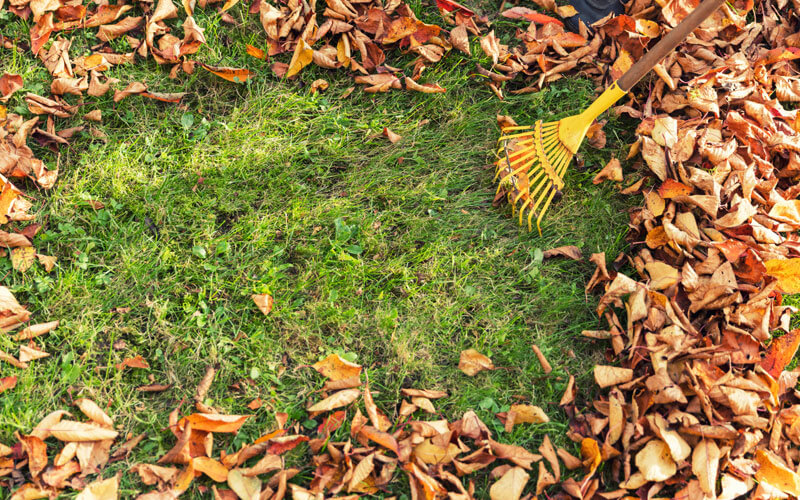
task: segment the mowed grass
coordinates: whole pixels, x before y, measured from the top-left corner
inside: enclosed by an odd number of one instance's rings
[[[519,227],[506,206],[492,207],[497,114],[510,114],[522,123],[576,113],[591,100],[594,85],[581,79],[563,79],[542,92],[499,100],[473,73],[476,61],[490,65],[474,40],[472,58],[454,53],[426,71],[424,81],[440,83],[448,92],[431,95],[397,91],[373,96],[358,88],[348,97],[341,97],[353,83],[348,74],[307,67],[295,81],[280,81],[263,62],[244,56],[244,43],[263,46],[261,27],[238,6],[233,11],[242,26],[220,25],[216,13],[197,15],[209,42],[197,57],[205,63],[250,67],[257,75],[244,86],[226,82],[202,70],[173,82],[153,62],[111,69],[121,87],[134,80],[146,81],[153,91],[189,91],[183,105],[159,103],[135,96],[114,104],[110,96],[85,100],[84,110],[102,109],[105,143],[85,132],[58,156],[43,149],[35,150],[51,166],[60,165],[59,183],[49,193],[27,186],[43,228],[33,242],[40,253],[58,256],[58,267],[48,275],[38,264],[24,275],[12,269],[8,259],[0,259],[1,279],[32,312],[34,321],[61,320],[60,328],[35,342],[53,355],[22,371],[0,364],[0,374],[20,376],[16,389],[0,394],[0,442],[11,443],[13,432],[27,433],[48,411],[67,409],[76,397],[90,397],[108,410],[124,433],[149,433],[129,460],[110,466],[104,476],[139,462],[153,462],[175,444],[166,417],[183,398],[190,400],[207,364],[220,365],[207,402],[228,413],[253,415],[237,436],[216,441],[230,452],[274,427],[275,412],[288,412],[292,420],[311,425],[304,408],[319,399],[322,378],[306,366],[334,352],[365,366],[378,405],[392,417],[399,407],[402,387],[448,390],[450,397],[434,402],[443,418],[454,419],[475,409],[500,440],[536,449],[546,432],[558,444],[577,450],[563,435],[568,423],[558,404],[570,373],[577,377],[581,402],[591,396],[591,367],[602,358],[605,346],[580,337],[581,329],[597,329],[596,298],[583,292],[594,265],[558,259],[542,260],[540,251],[563,245],[578,245],[586,255],[604,251],[610,262],[624,248],[628,202],[610,184],[592,185],[593,172],[620,150],[631,128],[613,118],[607,128],[609,143],[605,150],[583,150],[588,170],[570,169],[564,199],[550,208],[542,237]],[[542,406],[552,419],[547,425],[520,425],[507,435],[494,414],[522,401]],[[27,90],[41,93],[50,85],[45,70],[27,55],[0,51],[4,71],[23,73]],[[469,378],[457,369],[460,351],[472,347],[491,357],[498,369]],[[266,318],[249,297],[255,292],[273,295],[275,308]],[[114,365],[140,354],[152,368],[119,370]],[[530,347],[539,345],[555,369],[545,377]],[[305,481],[314,475],[301,446],[288,460],[303,467]],[[145,394],[133,389],[152,382],[174,385],[162,394]],[[435,6],[412,4],[422,19],[438,21]],[[128,497],[145,486],[126,474],[122,494]],[[496,27],[503,41],[510,42],[515,24],[501,21]],[[319,77],[331,82],[323,94],[310,94],[310,83]],[[29,115],[19,93],[8,104],[9,110]],[[385,126],[404,137],[394,145],[380,135]],[[398,474],[391,493],[407,495],[406,480]],[[391,52],[387,62],[405,67],[412,58]],[[76,32],[77,47],[92,45],[91,35]],[[14,342],[0,336],[0,349],[16,353]],[[16,35],[27,33],[26,24],[8,21]],[[266,403],[254,412],[245,406],[258,396]],[[483,492],[490,482],[486,474],[475,478]],[[201,498],[196,485],[184,496]],[[88,201],[101,201],[106,207],[96,211]],[[335,438],[346,439],[346,426]]]

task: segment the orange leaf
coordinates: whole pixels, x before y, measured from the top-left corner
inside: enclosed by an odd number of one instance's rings
[[[263,401],[259,398],[257,398],[253,400],[247,405],[248,408],[252,410],[256,410],[262,407],[263,405]]]
[[[228,469],[218,461],[208,457],[197,457],[192,459],[191,463],[195,471],[202,472],[214,481],[217,482],[223,482],[227,480],[228,473]]]
[[[343,359],[337,354],[332,354],[324,359],[316,363],[312,366],[317,372],[333,381],[346,379],[359,376],[362,370],[361,366]]]
[[[0,393],[4,392],[4,391],[12,389],[16,386],[17,380],[17,376],[10,376],[8,377],[0,378]]]
[[[219,433],[230,433],[237,432],[249,416],[227,415],[215,414],[197,413],[185,417],[181,420],[191,422],[193,430],[200,431],[205,431]],[[182,428],[182,423],[179,422],[178,426]]]
[[[266,53],[263,50],[248,44],[246,46],[246,53],[251,56],[263,60],[267,59]]]
[[[687,196],[691,194],[692,188],[670,178],[667,178],[658,190],[658,194],[664,199],[669,199],[681,196]]]
[[[398,444],[396,439],[390,434],[381,431],[371,426],[363,425],[359,431],[363,436],[398,454]]]
[[[148,363],[144,359],[141,355],[138,355],[133,358],[125,358],[122,363],[115,364],[118,370],[123,370],[128,367],[132,368],[149,369],[150,367]]]
[[[201,67],[218,76],[226,80],[236,83],[243,83],[252,77],[253,73],[248,70],[243,68],[221,67],[211,66],[200,62]]]
[[[767,349],[766,356],[760,361],[760,366],[774,378],[777,379],[787,364],[792,360],[800,345],[800,329],[795,329],[787,334],[773,340]]]

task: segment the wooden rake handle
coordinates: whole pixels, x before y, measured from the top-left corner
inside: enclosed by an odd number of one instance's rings
[[[686,37],[723,4],[727,0],[705,0],[697,7],[676,27],[666,35],[648,52],[617,80],[620,89],[627,92],[646,74],[670,52],[678,46]]]

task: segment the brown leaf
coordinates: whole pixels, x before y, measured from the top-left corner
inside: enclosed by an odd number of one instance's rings
[[[113,101],[115,102],[119,102],[123,99],[131,95],[140,94],[148,89],[144,83],[136,82],[131,82],[123,91],[116,90],[114,94]]]
[[[602,388],[604,388],[620,384],[631,381],[633,378],[633,370],[626,368],[610,366],[595,365],[594,370],[594,377],[597,384]]]
[[[492,59],[493,64],[498,64],[500,55],[500,46],[498,41],[495,35],[493,30],[487,35],[480,39],[480,45],[486,55]]]
[[[400,390],[402,394],[409,397],[422,397],[430,399],[439,399],[448,395],[445,391],[426,390],[412,389],[408,388],[404,388]]]
[[[50,332],[59,326],[60,321],[50,321],[52,322],[43,323],[29,326],[13,337],[12,339],[16,341],[29,340]]]
[[[62,420],[51,427],[50,430],[52,436],[61,441],[69,442],[70,441],[82,442],[106,440],[114,440],[117,436],[119,432],[92,424],[72,421],[66,421]]]
[[[361,394],[361,391],[357,389],[347,389],[335,393],[310,407],[307,411],[311,413],[330,411],[337,408],[348,405],[355,401]]]
[[[382,134],[383,136],[388,138],[388,139],[392,144],[396,143],[402,139],[402,136],[399,135],[390,130],[388,127],[384,127]]]
[[[392,451],[396,454],[399,454],[399,450],[397,440],[392,435],[370,426],[364,425],[359,429],[358,433],[362,435],[368,439],[377,443],[383,447]]]
[[[359,484],[370,476],[374,469],[374,452],[361,460],[354,468],[348,487],[348,492],[354,491]]]
[[[273,299],[271,295],[267,294],[254,294],[250,296],[259,309],[265,316],[269,314],[272,310],[273,306]]]
[[[24,345],[20,347],[19,361],[22,363],[26,363],[33,360],[42,359],[50,356],[50,354],[37,348]]]
[[[696,445],[692,454],[692,472],[698,479],[702,490],[708,495],[712,496],[716,494],[716,488],[720,455],[720,450],[714,441],[709,439],[703,439]]]
[[[48,462],[47,453],[47,447],[43,440],[34,436],[21,436],[17,434],[19,440],[22,445],[22,448],[28,460],[28,467],[32,477],[37,477],[46,466]]]
[[[610,180],[616,182],[623,182],[623,174],[620,162],[617,158],[612,158],[603,169],[598,172],[592,180],[593,184],[599,184],[606,180]]]
[[[543,251],[543,258],[549,258],[559,256],[567,257],[573,260],[579,261],[583,259],[583,256],[580,249],[575,246],[563,246]]]
[[[23,87],[23,80],[21,76],[17,74],[4,73],[0,79],[0,102],[8,102],[12,94]]]
[[[462,24],[450,31],[450,42],[453,47],[457,49],[466,54],[471,56],[471,52],[469,42],[467,30],[465,25]]]
[[[116,364],[117,370],[123,370],[129,368],[149,369],[150,367],[146,360],[140,355],[138,355],[132,358],[126,358],[120,363]]]
[[[111,428],[113,425],[113,420],[94,402],[86,398],[82,398],[75,401],[74,403],[81,411],[87,417],[95,423],[102,426]]]
[[[174,467],[165,467],[149,464],[136,464],[131,468],[131,472],[138,474],[142,482],[146,485],[164,485],[172,483],[178,474],[178,469]]]
[[[464,373],[469,376],[474,376],[478,373],[484,370],[494,370],[495,368],[491,360],[474,349],[468,349],[461,352],[458,368]]]

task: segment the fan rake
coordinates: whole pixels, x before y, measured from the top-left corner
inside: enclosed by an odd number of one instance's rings
[[[532,126],[507,126],[502,128],[495,180],[499,180],[497,193],[504,189],[514,211],[519,210],[519,222],[521,226],[526,212],[528,229],[532,231],[532,221],[537,212],[536,227],[541,236],[541,221],[553,201],[561,197],[564,186],[564,175],[573,157],[577,152],[593,121],[620,99],[647,73],[720,6],[726,0],[704,0],[700,5],[609,87],[584,112],[557,121],[545,123],[538,121]]]

